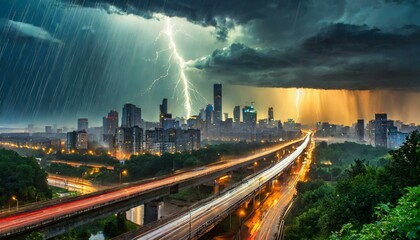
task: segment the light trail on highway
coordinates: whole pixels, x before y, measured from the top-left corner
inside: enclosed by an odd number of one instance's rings
[[[251,162],[255,159],[275,152],[293,144],[300,142],[303,139],[299,139],[290,142],[272,147],[249,156],[227,161],[222,164],[208,166],[199,170],[195,170],[186,172],[149,182],[136,185],[132,185],[122,189],[111,190],[103,194],[91,195],[86,195],[84,198],[41,208],[26,212],[0,218],[0,238],[8,235],[8,233],[22,229],[26,229],[30,226],[39,225],[40,222],[46,222],[55,220],[78,212],[82,212],[88,209],[94,209],[114,203],[123,199],[127,199],[140,193],[148,191],[198,177],[203,176],[232,167],[239,164],[247,162]]]
[[[60,176],[52,174],[49,174],[48,177],[47,182],[48,180],[48,185],[69,190],[70,191],[74,191],[78,192],[82,194],[87,194],[95,192],[106,189],[106,187],[93,184],[91,181],[88,181],[81,178],[76,178]]]
[[[298,172],[293,172],[288,178],[286,184],[278,185],[275,188],[273,193],[261,205],[250,218],[245,221],[243,225],[247,227],[247,231],[241,231],[244,235],[241,236],[245,239],[255,240],[262,240],[275,239],[275,238],[282,215],[285,209],[289,204],[291,202],[296,191],[296,186],[299,181],[306,181],[307,176],[312,160],[312,156],[315,145],[315,139],[312,137],[310,146],[307,152],[307,156],[298,167]]]
[[[190,239],[197,236],[205,228],[214,224],[214,222],[226,215],[230,211],[232,211],[232,206],[248,197],[269,181],[275,177],[285,169],[291,165],[294,161],[304,150],[307,146],[310,140],[310,133],[309,133],[302,144],[291,154],[270,168],[245,181],[234,188],[228,191],[206,203],[191,210],[187,213],[185,213],[171,221],[140,235],[140,236],[133,238],[138,240],[159,239]]]

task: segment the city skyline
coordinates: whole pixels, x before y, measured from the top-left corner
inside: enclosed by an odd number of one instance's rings
[[[69,5],[66,1],[45,0],[36,2],[6,0],[0,9],[0,42],[4,42],[0,57],[0,125],[4,127],[23,126],[29,123],[59,124],[68,125],[72,117],[98,119],[94,124],[98,125],[102,116],[110,109],[119,109],[124,103],[132,103],[143,108],[143,118],[153,122],[160,110],[153,107],[166,97],[172,104],[172,113],[176,116],[196,115],[201,107],[212,102],[212,92],[208,91],[214,83],[222,83],[225,89],[223,93],[224,109],[231,109],[235,106],[255,102],[256,109],[264,109],[272,106],[277,109],[275,118],[284,120],[294,118],[306,124],[321,121],[349,124],[356,118],[366,118],[378,112],[386,112],[393,118],[416,123],[420,123],[420,114],[416,107],[419,96],[418,34],[420,22],[418,3],[407,1],[346,1],[319,3],[315,1],[245,2],[219,3],[206,15],[206,4],[187,1],[179,1],[164,5],[160,0],[126,9],[125,0],[95,5],[92,0]],[[180,6],[186,6],[198,12],[195,17]],[[393,18],[384,21],[384,16],[388,16],[391,8]],[[267,111],[260,111],[264,119]],[[244,6],[239,11],[236,6]]]
[[[420,238],[419,220],[420,187],[420,0],[0,0],[0,239],[147,239],[377,239]]]

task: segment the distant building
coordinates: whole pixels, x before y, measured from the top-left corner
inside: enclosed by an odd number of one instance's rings
[[[274,112],[273,107],[269,107],[268,110],[268,121],[270,125],[274,120]]]
[[[175,128],[175,121],[176,123],[175,119],[171,118],[164,118],[162,124],[162,128],[165,130],[173,128]]]
[[[130,128],[136,126],[141,126],[141,108],[136,107],[136,105],[132,104],[125,104],[123,108],[122,121],[122,127],[125,128]]]
[[[53,133],[52,126],[45,126],[45,133]]]
[[[119,123],[119,119],[118,112],[113,110],[111,110],[106,117],[103,117],[103,127],[102,131],[103,135],[103,142],[108,146],[109,150],[113,151],[115,140],[116,131],[118,127]]]
[[[77,132],[77,142],[76,146],[77,150],[87,150],[88,148],[88,135],[86,131],[82,130]]]
[[[214,107],[210,104],[208,104],[205,111],[206,119],[205,118],[206,125],[206,129],[208,129],[210,125],[211,127],[212,122],[213,108]]]
[[[106,135],[115,135],[116,130],[118,127],[118,112],[113,110],[111,110],[106,117],[103,117],[103,134]]]
[[[88,139],[92,142],[96,142],[98,143],[102,142],[103,138],[103,127],[92,127],[87,130],[88,135]]]
[[[195,115],[191,116],[187,121],[187,124],[188,128],[198,128],[199,124],[199,116]]]
[[[155,153],[159,153],[164,152],[164,148],[165,150],[163,143],[164,142],[163,135],[163,129],[161,128],[157,128],[153,129],[150,129],[146,130],[145,135],[146,151],[148,152]]]
[[[143,129],[138,127],[139,126],[135,126],[130,128],[117,128],[115,140],[115,149],[117,153],[117,158],[122,159],[128,159],[132,155],[137,155],[143,152]]]
[[[254,108],[254,106],[250,105],[252,106],[246,106],[242,109],[243,115],[243,121],[248,127],[252,127],[252,128],[256,126],[257,118],[257,113]]]
[[[75,131],[71,132],[68,132],[67,135],[66,144],[66,148],[68,152],[76,151],[77,149],[77,132]]]
[[[364,129],[365,131],[364,121],[363,119],[359,119],[358,121],[357,119],[356,130],[356,135],[359,141],[362,142],[364,141]]]
[[[374,126],[375,128],[374,132],[375,140],[375,146],[379,146],[386,147],[388,146],[387,140],[388,136],[387,137],[388,128],[393,127],[393,121],[387,119],[387,114],[383,113],[378,113],[380,114],[375,114],[375,122]]]
[[[170,114],[168,114],[168,101],[165,97],[162,101],[162,104],[160,106],[160,111],[159,118],[161,126],[163,126],[163,123],[164,119],[172,118],[172,115]]]
[[[198,150],[200,147],[201,139],[200,130],[194,129],[182,130],[184,129],[173,129],[175,128],[164,130],[161,128],[156,128],[153,130],[146,130],[146,137],[145,135],[146,143],[146,151],[153,153],[163,153],[167,152],[172,153],[177,152]]]
[[[241,120],[240,115],[241,117],[241,107],[239,106],[235,106],[233,111],[234,117],[234,121],[235,123],[239,123]]]
[[[82,130],[87,131],[88,129],[88,119],[86,118],[79,118],[78,121],[78,126],[77,130],[80,131],[84,131]]]
[[[224,113],[224,120],[225,120],[229,118],[229,113]]]
[[[213,124],[219,125],[222,120],[222,85],[220,84],[214,84],[213,86],[214,102]]]

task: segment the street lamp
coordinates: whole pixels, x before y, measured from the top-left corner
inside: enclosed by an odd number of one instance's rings
[[[242,221],[245,216],[246,216],[246,212],[242,209],[240,209],[238,213],[239,221],[239,239],[241,239],[241,237],[242,231],[241,233],[242,225]]]
[[[19,204],[18,199],[14,196],[12,196],[12,200],[15,200],[17,203],[16,210],[20,209],[19,208]]]
[[[127,174],[127,170],[122,170],[124,171],[120,172],[120,185],[122,182],[122,175],[126,175]]]

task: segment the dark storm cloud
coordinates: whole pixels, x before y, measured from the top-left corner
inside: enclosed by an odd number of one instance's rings
[[[57,43],[61,43],[60,40],[52,36],[49,32],[42,28],[27,23],[16,21],[5,19],[0,19],[0,38],[8,38],[20,40],[32,40],[47,41]]]
[[[205,26],[212,26],[216,27],[216,37],[220,40],[225,40],[230,29],[237,25],[246,24],[254,20],[262,20],[256,23],[251,31],[264,31],[269,23],[271,29],[263,34],[273,33],[273,25],[279,28],[288,27],[293,24],[298,25],[304,21],[324,18],[342,13],[343,8],[345,1],[328,0],[321,2],[313,0],[302,0],[298,1],[292,0],[206,0],[199,1],[195,0],[139,0],[135,1],[127,0],[77,0],[72,2],[83,6],[100,7],[111,13],[120,13],[124,12],[137,14],[146,18],[150,18],[156,13],[160,13],[165,15],[185,18],[191,22]]]
[[[277,87],[296,87],[334,89],[420,89],[420,27],[412,25],[403,27],[392,32],[384,32],[377,28],[371,28],[365,25],[361,26],[338,23],[326,27],[317,34],[306,39],[294,47],[284,50],[251,48],[242,44],[233,44],[229,47],[219,50],[215,50],[212,55],[189,62],[189,66],[202,70],[211,75],[230,83],[246,85]]]

